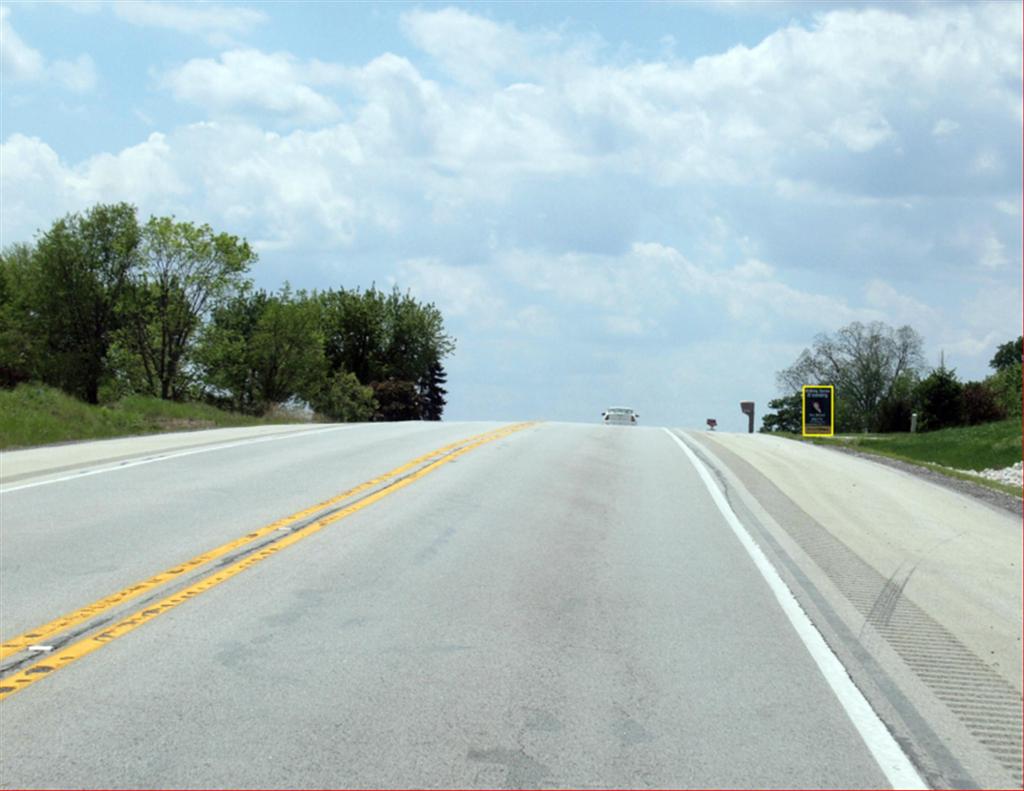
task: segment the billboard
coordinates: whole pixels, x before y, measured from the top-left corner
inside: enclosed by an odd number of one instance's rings
[[[804,385],[802,389],[802,436],[832,436],[834,432],[834,387],[830,385]]]

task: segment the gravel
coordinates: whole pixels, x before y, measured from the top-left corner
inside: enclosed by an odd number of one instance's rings
[[[986,469],[981,471],[965,470],[958,470],[960,472],[969,474],[1010,485],[1014,485],[1018,487],[1024,486],[1024,461],[1020,461],[1012,466],[1000,469]]]

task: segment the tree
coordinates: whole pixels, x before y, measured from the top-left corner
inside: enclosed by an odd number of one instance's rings
[[[214,389],[212,399],[225,398],[238,410],[254,414],[264,414],[272,406],[299,396],[308,399],[322,388],[326,369],[319,318],[319,305],[303,292],[293,294],[287,284],[277,295],[268,295],[265,291],[247,292],[231,299],[215,310],[209,327],[204,334],[196,355],[205,379]]]
[[[293,296],[287,284],[278,294],[269,300],[258,322],[250,343],[249,358],[256,377],[256,393],[264,411],[274,404],[281,403],[319,387],[324,377],[325,367],[317,306],[301,292]]]
[[[445,333],[442,315],[433,304],[420,304],[409,294],[401,294],[396,286],[384,301],[384,347],[381,355],[382,369],[379,374],[385,377],[413,381],[417,381],[427,376],[431,366],[439,363],[454,350],[454,341]]]
[[[107,373],[106,360],[112,336],[120,323],[119,304],[132,271],[138,264],[140,233],[133,205],[121,203],[114,205],[97,205],[82,215],[74,214],[57,221],[39,240],[34,257],[37,267],[32,303],[39,332],[42,353],[38,367],[43,380],[91,403],[98,403],[100,384]]]
[[[783,432],[796,433],[802,433],[802,408],[801,397],[798,393],[794,395],[778,398],[768,402],[768,408],[776,413],[766,412],[762,418],[761,433]]]
[[[381,377],[385,333],[384,298],[381,293],[372,288],[365,292],[341,290],[324,292],[320,297],[322,309],[322,328],[325,343],[324,352],[331,372],[344,371],[353,373],[361,383],[366,384]]]
[[[812,348],[804,350],[793,365],[777,374],[779,387],[792,394],[799,393],[803,384],[831,384],[835,386],[838,429],[843,432],[859,428],[872,429],[877,428],[880,402],[892,395],[897,384],[905,374],[914,375],[924,367],[923,340],[909,325],[895,329],[881,322],[873,322],[866,326],[859,322],[853,322],[832,335],[820,334],[815,337]]]
[[[319,416],[343,422],[362,422],[371,420],[375,414],[378,406],[371,387],[361,385],[352,372],[339,371],[326,381],[316,394],[310,400],[310,404]]]
[[[922,430],[934,430],[961,425],[964,421],[963,385],[959,381],[953,369],[947,369],[944,365],[936,369],[927,377],[922,380],[917,389],[915,395],[919,409]]]
[[[442,386],[446,383],[447,375],[441,362],[435,361],[429,365],[426,373],[420,380],[417,387],[418,391],[421,417],[425,420],[440,421],[446,404],[445,396],[448,391]]]
[[[1014,341],[1010,341],[999,346],[989,365],[998,372],[1015,364],[1020,365],[1024,354],[1024,336],[1020,336]]]
[[[31,303],[35,273],[34,249],[27,245],[17,243],[0,254],[0,387],[12,387],[33,377],[37,363],[41,356],[38,337],[34,331]]]
[[[968,425],[974,425],[1001,420],[1007,416],[1006,410],[1003,406],[996,392],[985,382],[969,382],[964,385],[962,390],[963,408],[963,420]]]
[[[919,383],[919,378],[916,372],[902,374],[894,383],[888,395],[879,403],[876,422],[874,427],[876,431],[885,433],[894,432],[907,432],[911,429],[912,415],[915,409],[914,392]]]
[[[426,392],[433,365],[443,377],[442,360],[454,351],[454,340],[445,331],[442,314],[434,305],[420,303],[409,294],[403,294],[396,288],[386,294],[373,287],[365,291],[329,291],[319,295],[326,357],[330,377],[342,372],[352,372],[361,383],[385,383],[389,381],[412,383],[415,391]],[[398,398],[403,416],[411,408],[395,386],[386,385],[386,399]],[[431,408],[438,417],[443,409],[445,390],[433,391]],[[381,402],[380,409],[391,414],[390,407]],[[421,407],[417,405],[413,418],[421,417]],[[444,378],[435,381],[437,387],[443,384]]]
[[[382,382],[371,383],[378,406],[374,419],[380,421],[401,421],[416,420],[420,418],[420,408],[418,394],[414,383],[403,380],[388,379]]]
[[[991,389],[1003,411],[1009,416],[1020,417],[1022,413],[1022,369],[1021,362],[1017,361],[1002,368],[984,381]]]
[[[132,284],[126,299],[127,345],[139,355],[149,392],[164,399],[181,398],[184,388],[183,368],[192,349],[195,334],[206,314],[246,285],[245,274],[257,257],[246,241],[225,233],[216,234],[208,225],[199,226],[165,217],[152,217],[142,231],[141,264],[133,273]]]
[[[271,297],[264,291],[253,292],[247,289],[213,310],[210,321],[201,332],[195,355],[205,387],[207,399],[230,407],[238,411],[252,414],[259,413],[263,407],[258,398],[255,372],[250,347],[261,318]]]

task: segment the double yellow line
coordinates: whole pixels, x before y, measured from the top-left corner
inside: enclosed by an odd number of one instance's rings
[[[216,547],[158,574],[40,626],[4,641],[0,646],[0,659],[20,653],[35,645],[44,645],[73,627],[84,623],[122,604],[179,579],[182,575],[278,531],[283,531],[296,523],[366,492],[372,492],[347,506],[330,512],[269,542],[258,550],[166,598],[156,602],[103,630],[53,651],[40,661],[0,680],[0,701],[16,693],[185,602],[209,590],[329,525],[352,515],[476,448],[528,427],[534,423],[520,423],[463,439],[432,451],[322,502]]]

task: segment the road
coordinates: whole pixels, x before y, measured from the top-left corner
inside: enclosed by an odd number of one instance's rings
[[[865,461],[844,468],[833,451],[803,447],[792,458],[752,439],[658,429],[557,424],[416,423],[326,427],[168,448],[72,446],[62,451],[9,453],[0,460],[0,626],[5,645],[0,692],[0,784],[4,787],[969,787],[1020,787],[1020,522],[957,495],[933,492]],[[869,504],[941,498],[941,512],[916,521],[900,511],[906,535],[886,534]],[[861,500],[835,486],[837,500],[811,496],[836,475],[874,491]],[[969,543],[947,531],[944,519],[979,531]],[[992,597],[971,575],[1017,591]],[[965,544],[947,558],[930,547]]]

